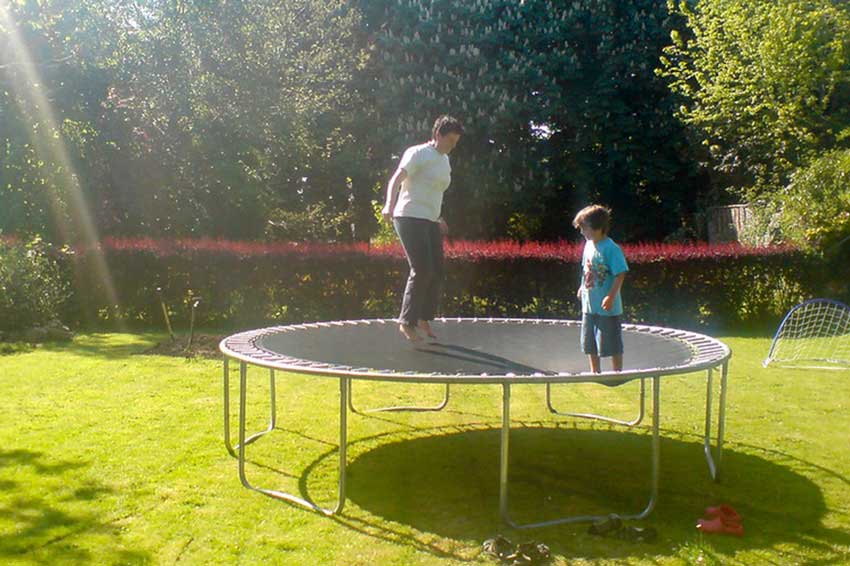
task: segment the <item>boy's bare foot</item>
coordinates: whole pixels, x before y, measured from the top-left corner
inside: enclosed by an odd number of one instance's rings
[[[400,333],[410,342],[420,342],[422,339],[416,331],[415,327],[400,323],[399,328]]]
[[[418,328],[424,331],[428,337],[436,339],[438,337],[434,333],[430,325],[429,321],[425,320],[420,320],[418,324]]]

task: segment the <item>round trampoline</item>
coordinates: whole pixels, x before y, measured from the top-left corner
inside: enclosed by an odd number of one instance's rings
[[[520,383],[545,385],[548,410],[559,415],[597,419],[627,426],[639,425],[644,415],[646,380],[653,383],[650,498],[645,508],[637,513],[620,513],[625,518],[644,518],[654,508],[658,493],[660,388],[661,377],[706,371],[707,378],[704,449],[711,475],[717,480],[722,450],[729,348],[722,342],[702,334],[661,327],[623,324],[624,368],[622,372],[589,373],[587,357],[579,351],[580,322],[567,320],[475,318],[442,318],[433,322],[438,339],[413,345],[401,338],[395,320],[382,319],[328,322],[271,327],[236,334],[223,339],[219,347],[224,356],[225,443],[229,452],[239,460],[239,476],[245,487],[327,514],[339,513],[344,506],[348,412],[357,412],[351,398],[353,380],[363,380],[445,384],[445,399],[434,407],[387,407],[377,410],[440,410],[448,404],[451,384],[500,384],[503,390],[500,460],[500,512],[505,522],[518,529],[600,518],[592,515],[577,515],[534,523],[516,524],[508,513],[508,461],[511,385]],[[305,497],[250,485],[245,472],[245,447],[276,427],[275,370],[287,371],[339,379],[340,394],[339,487],[336,508],[323,509]],[[595,414],[560,412],[552,405],[550,393],[552,384],[597,383],[614,386],[633,380],[640,380],[639,415],[628,421]],[[267,429],[249,436],[245,430],[247,371],[248,365],[269,368],[271,417]],[[229,416],[229,360],[238,361],[240,369],[238,445],[231,444]],[[720,393],[715,454],[711,448],[713,371],[721,367]]]

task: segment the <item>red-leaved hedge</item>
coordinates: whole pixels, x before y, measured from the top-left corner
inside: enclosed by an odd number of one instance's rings
[[[199,323],[246,327],[303,321],[396,316],[408,268],[399,245],[236,242],[207,239],[191,240],[109,239],[95,250],[77,249],[72,257],[75,294],[65,313],[68,320],[86,323],[116,316],[158,326],[163,318],[156,288],[160,287],[177,325],[185,324],[190,310],[185,302],[189,292],[202,298],[197,313]],[[826,265],[823,260],[788,247],[749,248],[734,244],[714,245],[700,244],[635,244],[622,246],[631,267],[623,291],[627,320],[692,328],[710,326],[731,329],[741,326],[772,324],[792,305],[812,296],[829,296],[846,300],[847,265]],[[578,286],[581,243],[540,243],[451,241],[446,243],[447,271],[442,312],[448,316],[505,316],[577,318],[580,310],[574,295]],[[106,284],[94,275],[97,253],[105,259],[118,300],[110,301]]]

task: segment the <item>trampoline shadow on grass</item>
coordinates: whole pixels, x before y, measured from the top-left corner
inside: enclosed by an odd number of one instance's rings
[[[351,442],[346,510],[333,520],[371,536],[413,546],[422,551],[470,560],[479,550],[468,541],[482,541],[498,533],[512,533],[497,516],[499,429],[474,424],[383,433]],[[830,472],[791,457],[779,458],[774,450],[755,456],[751,447],[727,445],[725,482],[718,484],[710,479],[702,459],[702,438],[677,436],[675,432],[665,431],[661,448],[661,488],[658,508],[642,523],[657,528],[660,540],[652,546],[594,537],[586,534],[587,524],[554,526],[532,533],[513,533],[518,539],[533,538],[546,541],[557,554],[575,558],[675,554],[684,542],[698,540],[695,522],[706,506],[724,501],[735,506],[745,518],[748,535],[741,539],[711,539],[721,548],[737,549],[770,547],[778,543],[810,544],[820,540],[826,548],[848,544],[850,536],[822,527],[821,521],[827,510],[821,490],[807,475]],[[527,422],[512,432],[511,476],[512,512],[518,519],[556,517],[565,513],[635,512],[643,507],[648,489],[648,434],[601,426],[553,425]],[[301,495],[309,498],[317,469],[333,469],[339,451],[331,448],[310,463],[298,479]],[[456,541],[472,550],[454,554],[433,543],[433,535]]]

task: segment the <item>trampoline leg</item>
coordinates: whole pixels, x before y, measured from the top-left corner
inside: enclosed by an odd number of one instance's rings
[[[660,466],[660,392],[661,380],[660,376],[654,376],[652,385],[653,391],[652,437],[651,464],[651,493],[649,502],[643,511],[634,518],[642,519],[649,515],[654,508],[657,501],[659,488]]]
[[[499,504],[500,508],[500,516],[508,525],[515,526],[509,515],[508,496],[509,464],[510,417],[510,384],[503,384],[502,417],[502,421],[500,435],[500,463],[499,488],[500,500]]]
[[[707,388],[706,397],[705,420],[704,451],[710,474],[713,480],[720,482],[723,445],[725,430],[725,413],[727,389],[728,361],[722,365],[721,372],[720,393],[718,413],[718,427],[715,454],[712,453],[711,440],[712,408],[713,369],[707,370]]]
[[[435,406],[426,407],[416,406],[397,406],[385,407],[361,410],[354,407],[353,402],[353,397],[351,387],[349,383],[348,402],[348,406],[351,412],[359,414],[378,412],[400,412],[402,411],[417,412],[440,411],[446,407],[449,401],[450,393],[450,386],[446,383],[444,397],[441,403]]]
[[[566,517],[534,523],[518,524],[511,519],[509,512],[508,482],[509,478],[510,405],[510,384],[503,384],[502,426],[501,431],[500,454],[500,514],[503,521],[514,529],[528,529],[546,527],[565,523],[590,522],[605,519],[609,515],[579,515]],[[660,471],[660,377],[656,375],[653,379],[653,399],[651,455],[650,497],[646,507],[638,514],[619,514],[621,518],[634,520],[643,519],[651,513],[657,502]]]
[[[642,422],[645,415],[645,378],[640,378],[639,410],[638,415],[633,419],[629,421],[614,418],[606,416],[589,413],[582,413],[560,412],[553,406],[551,398],[551,383],[546,383],[546,399],[547,407],[551,413],[561,416],[580,418],[603,421],[609,423],[631,427],[636,426]]]
[[[236,457],[236,450],[239,448],[232,446],[230,438],[230,398],[229,375],[229,359],[225,358],[223,367],[224,431],[224,443],[227,450],[230,455]],[[260,437],[275,429],[276,425],[276,395],[274,370],[270,370],[270,420],[267,428],[248,437],[245,442],[249,444],[253,442]]]
[[[333,508],[324,508],[307,499],[276,490],[255,487],[248,481],[245,470],[245,448],[249,441],[245,438],[247,374],[246,364],[242,363],[240,367],[239,435],[238,454],[238,468],[240,481],[244,487],[261,493],[270,497],[304,507],[328,516],[334,515],[342,511],[345,503],[347,451],[347,398],[350,385],[349,378],[340,378],[339,382],[340,390],[339,468],[337,505]]]

